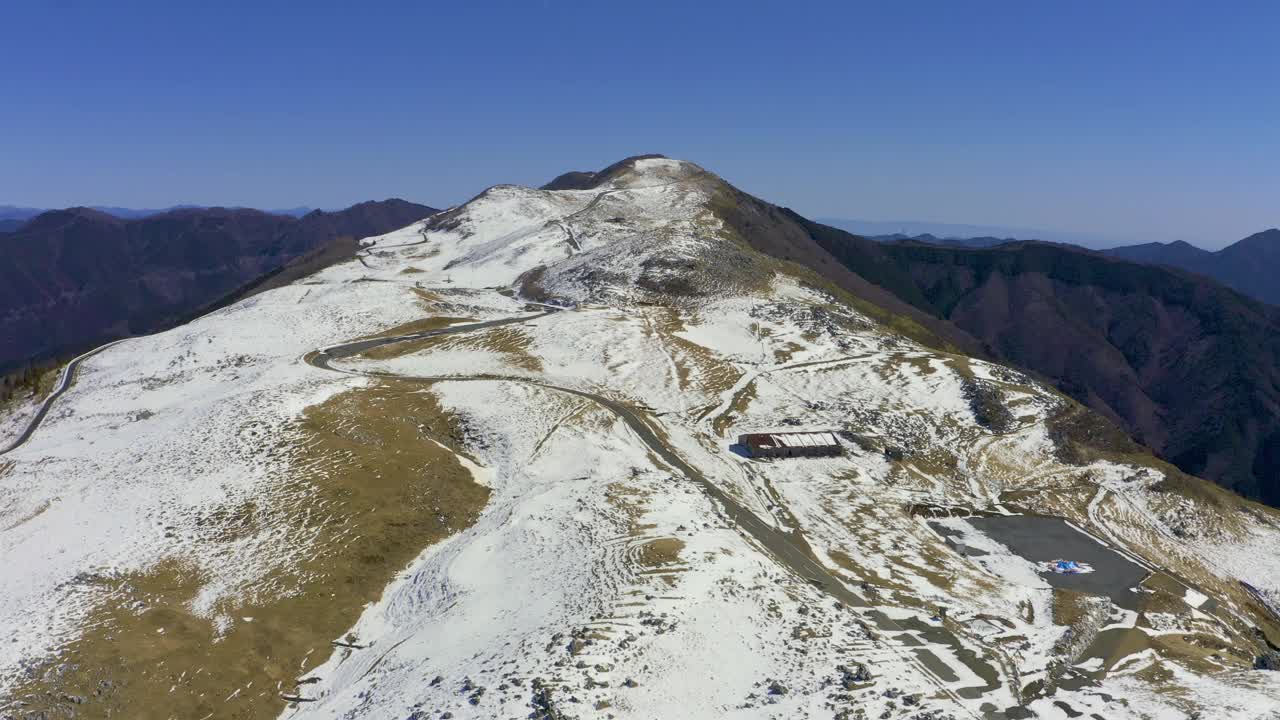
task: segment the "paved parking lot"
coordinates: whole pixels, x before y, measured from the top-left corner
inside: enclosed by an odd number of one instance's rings
[[[1052,586],[1110,597],[1117,606],[1137,611],[1140,597],[1130,589],[1138,586],[1149,573],[1146,569],[1070,525],[1062,519],[1031,516],[991,516],[966,519],[975,528],[1029,561],[1042,563],[1060,559],[1088,563],[1095,572],[1073,575],[1045,572],[1040,575]]]

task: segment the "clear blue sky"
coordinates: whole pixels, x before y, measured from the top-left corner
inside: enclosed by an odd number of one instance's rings
[[[1066,229],[1139,239],[1185,239],[1214,246],[1280,223],[1280,3],[1135,2],[1031,3],[705,3],[583,3],[551,2],[355,4],[10,2],[0,8],[0,204],[51,206],[102,204],[151,207],[182,203],[331,207],[392,195],[436,205],[456,204],[494,182],[540,184],[563,170],[599,167],[629,154],[653,151],[696,161],[755,194],[812,216],[929,220]]]

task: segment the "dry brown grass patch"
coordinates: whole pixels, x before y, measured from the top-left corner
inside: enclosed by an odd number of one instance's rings
[[[906,585],[883,577],[862,567],[855,562],[852,557],[843,551],[836,549],[827,550],[827,555],[842,569],[855,576],[859,582],[868,584],[882,591],[899,592],[910,592],[910,588]]]
[[[727,429],[745,414],[750,404],[757,396],[755,382],[749,382],[735,393],[727,410],[712,420],[712,428],[719,435],[723,436]]]
[[[638,562],[646,568],[655,568],[678,563],[680,562],[680,553],[684,547],[684,542],[677,538],[659,538],[645,542],[641,547],[637,556]]]
[[[415,287],[410,290],[425,304],[428,305],[445,302],[444,298],[438,293],[434,291],[422,288]]]
[[[1091,605],[1091,596],[1080,592],[1055,587],[1052,592],[1052,620],[1056,625],[1071,627],[1080,622],[1086,615]]]
[[[53,718],[73,709],[77,718],[126,717],[135,720],[214,717],[247,720],[275,718],[286,708],[280,694],[295,692],[296,681],[329,656],[332,641],[348,631],[366,604],[376,600],[393,577],[426,547],[473,523],[490,495],[441,443],[456,447],[456,427],[431,394],[409,383],[390,382],[345,392],[307,410],[296,428],[296,473],[265,497],[262,507],[235,506],[208,521],[224,529],[224,540],[247,533],[280,534],[280,547],[290,549],[254,587],[218,601],[208,616],[194,613],[192,604],[207,578],[180,556],[170,557],[145,572],[101,581],[104,599],[79,638],[11,695],[31,702],[22,712],[48,711]],[[212,525],[201,534],[219,534]]]
[[[371,359],[385,359],[440,350],[478,350],[496,354],[509,365],[538,373],[543,369],[541,359],[531,353],[532,339],[522,328],[503,326],[466,334],[452,335],[441,335],[389,345],[366,351],[362,356]]]
[[[360,340],[394,337],[441,329],[446,328],[454,324],[464,322],[474,322],[473,318],[435,316],[416,320],[401,324],[380,332],[358,338]],[[369,355],[385,348],[398,348],[403,344],[398,344],[376,349],[365,354]]]
[[[665,345],[676,366],[679,389],[684,390],[692,386],[710,397],[715,397],[732,387],[742,377],[742,372],[709,349],[675,334],[686,329],[684,319],[676,308],[665,307],[655,309],[646,316],[657,340]]]
[[[793,341],[789,341],[781,348],[774,348],[773,353],[775,362],[778,364],[789,362],[796,353],[805,349],[805,347]]]

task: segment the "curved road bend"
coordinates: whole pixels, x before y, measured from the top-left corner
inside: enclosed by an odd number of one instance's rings
[[[699,485],[707,494],[720,503],[734,524],[767,550],[784,566],[847,606],[861,608],[873,607],[815,559],[807,543],[800,534],[782,531],[763,521],[682,459],[632,408],[609,398],[585,391],[521,377],[494,375],[462,376],[415,376],[332,368],[331,361],[350,357],[378,347],[428,337],[472,331],[535,320],[555,313],[559,309],[549,309],[539,314],[455,326],[408,335],[370,339],[332,346],[307,354],[303,361],[317,368],[352,375],[429,383],[442,382],[497,381],[518,382],[580,397],[591,401],[616,415],[656,454],[671,467]],[[968,711],[957,695],[939,675],[953,674],[938,657],[925,648],[904,649],[902,657],[917,667],[963,710]],[[880,630],[896,633],[910,632],[876,609],[866,613]],[[960,692],[967,696],[988,692],[1000,686],[996,680],[981,688],[963,688]],[[960,641],[942,627],[931,629],[945,634],[954,646],[960,646]]]
[[[22,433],[6,447],[0,450],[0,455],[4,455],[13,451],[27,442],[45,419],[55,401],[69,389],[74,381],[77,368],[84,361],[130,337],[102,345],[75,358],[64,368],[57,387],[43,402],[36,414],[31,418]],[[357,259],[364,265],[368,267],[360,253],[367,253],[371,250],[397,248],[424,244],[428,240],[424,237],[417,241],[383,246],[372,245],[363,247],[357,252]],[[405,336],[397,340],[407,340],[428,336],[429,333],[412,336]],[[472,329],[478,329],[487,325],[483,323],[475,326],[468,326]],[[514,320],[534,319],[531,317]]]
[[[44,400],[36,414],[29,420],[27,426],[19,436],[5,448],[0,451],[0,456],[11,452],[27,442],[46,417],[54,402],[70,388],[79,365],[85,360],[123,341],[119,340],[101,346],[85,353],[71,360],[63,370],[57,388]]]
[[[0,455],[6,455],[24,445],[44,422],[54,402],[72,387],[72,383],[76,381],[76,371],[83,362],[112,346],[133,338],[122,338],[122,339],[93,349],[71,361],[64,368],[58,383],[58,388],[54,389],[40,406],[40,410],[27,421],[27,427],[23,429],[21,434],[0,451]],[[457,331],[475,331],[509,323],[519,323],[555,312],[549,309],[547,313],[503,320],[491,320],[487,323],[478,323],[470,325],[458,325]],[[400,242],[395,245],[371,245],[363,247],[357,251],[356,258],[361,265],[370,266],[365,263],[365,257],[371,250],[388,250],[394,247],[409,247],[415,245],[424,245],[427,236],[422,236],[421,240],[410,242]],[[413,334],[389,339],[395,342],[400,342],[433,336],[440,333],[437,331]],[[353,355],[368,349],[363,348],[347,353]],[[362,343],[351,343],[351,346],[360,346]],[[329,370],[328,366],[317,365]],[[341,355],[337,357],[345,357],[348,355]]]

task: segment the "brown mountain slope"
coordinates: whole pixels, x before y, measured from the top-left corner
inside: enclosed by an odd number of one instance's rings
[[[86,208],[51,211],[34,218],[19,231],[0,237],[0,373],[31,362],[64,355],[116,338],[158,330],[184,319],[245,285],[340,238],[361,238],[388,232],[434,213],[435,209],[399,200],[361,203],[339,212],[315,211],[299,219],[252,210],[218,208],[177,210],[135,220],[124,220]]]
[[[986,250],[909,244],[888,244],[882,249],[914,283],[905,293],[933,313],[980,339],[993,356],[1051,379],[1064,391],[1120,423],[1140,441],[1187,472],[1211,479],[1244,495],[1280,506],[1280,310],[1248,298],[1207,279],[1170,269],[1123,262],[1093,253],[1049,244],[1025,243]]]

